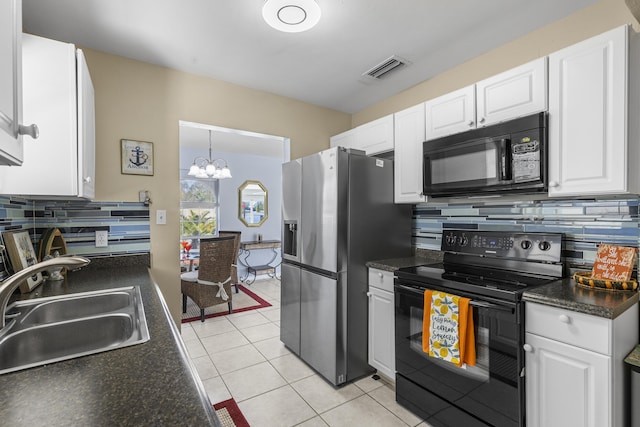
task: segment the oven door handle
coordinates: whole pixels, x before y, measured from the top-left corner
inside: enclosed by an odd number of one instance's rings
[[[494,310],[506,311],[512,313],[512,307],[508,307],[495,304],[489,302],[471,299],[469,303],[472,306],[480,308],[484,308]],[[416,289],[417,288],[409,287],[404,285],[396,284],[395,287],[401,290],[413,293],[414,294],[423,296],[425,291]]]

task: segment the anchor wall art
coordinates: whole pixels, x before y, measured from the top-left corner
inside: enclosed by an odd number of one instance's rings
[[[147,175],[154,175],[153,154],[153,143],[149,142],[121,139],[121,152],[122,174]]]

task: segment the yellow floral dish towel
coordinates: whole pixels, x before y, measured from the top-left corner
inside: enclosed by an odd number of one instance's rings
[[[432,357],[448,361],[460,367],[464,364],[474,366],[476,361],[475,340],[472,308],[469,303],[471,299],[436,291],[426,290],[424,294],[424,307],[422,343],[423,351]]]

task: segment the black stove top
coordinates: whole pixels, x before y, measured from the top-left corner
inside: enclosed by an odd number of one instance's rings
[[[442,248],[445,253],[443,263],[397,269],[396,274],[400,283],[414,287],[435,289],[464,296],[483,296],[509,301],[519,301],[523,292],[534,287],[546,284],[561,278],[563,274],[562,264],[560,259],[562,235],[551,233],[520,233],[488,232],[461,230],[450,230],[443,233]]]
[[[470,268],[463,271],[452,271],[446,268],[444,264],[433,264],[421,266],[403,268],[395,271],[399,281],[420,288],[438,289],[447,292],[457,293],[462,296],[466,294],[492,297],[498,299],[512,301],[519,301],[523,292],[530,288],[546,284],[558,279],[558,277],[524,275],[511,272],[492,269],[486,269]]]

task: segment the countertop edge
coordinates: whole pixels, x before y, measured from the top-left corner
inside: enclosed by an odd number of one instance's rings
[[[204,386],[197,372],[196,368],[187,353],[186,347],[176,326],[171,315],[161,290],[149,270],[149,276],[154,286],[167,320],[173,336],[176,342],[180,356],[190,372],[191,378],[194,383],[200,397],[202,406],[204,411],[210,420],[212,426],[219,427],[223,427],[218,418]]]

